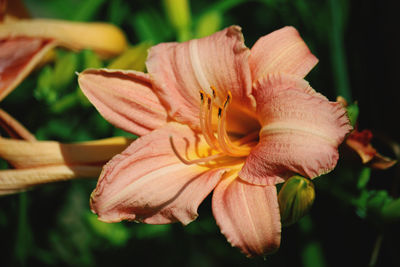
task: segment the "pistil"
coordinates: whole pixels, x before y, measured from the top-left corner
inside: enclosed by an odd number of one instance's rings
[[[197,164],[202,163],[208,163],[211,161],[219,159],[225,156],[225,155],[220,153],[206,157],[193,160],[189,160],[184,158],[178,151],[174,143],[173,138],[171,135],[169,138],[170,144],[172,148],[174,153],[178,158],[181,162],[187,165]]]

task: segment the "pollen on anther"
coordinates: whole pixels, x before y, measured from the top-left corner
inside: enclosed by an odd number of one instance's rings
[[[204,91],[200,90],[199,92],[201,101],[203,104],[204,99],[204,95],[205,95]]]
[[[212,89],[212,94],[215,99],[216,97],[216,90],[214,86],[210,86],[211,91]]]
[[[224,107],[225,109],[230,102],[231,102],[232,98],[231,92],[229,91],[228,90],[228,94],[224,103]]]

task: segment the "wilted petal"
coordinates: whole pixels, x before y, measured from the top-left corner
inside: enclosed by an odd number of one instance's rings
[[[296,75],[304,78],[312,68],[317,64],[318,60],[310,51],[295,28],[291,27],[285,27],[275,31],[259,39],[252,48],[249,60],[253,81],[257,80],[269,73],[280,72]]]
[[[0,170],[0,195],[11,194],[26,190],[37,185],[79,178],[93,178],[98,176],[101,171],[101,165],[73,165],[69,166],[65,165],[59,165],[57,166],[47,166],[35,168],[6,170]]]
[[[226,178],[219,183],[214,191],[212,201],[212,207],[214,216],[222,232],[233,246],[237,247],[248,256],[263,255],[274,252],[280,246],[280,235],[281,231],[280,214],[276,190],[276,186],[261,186],[249,184],[243,181],[237,177],[237,172],[233,172]]]
[[[351,132],[351,134],[347,137],[346,142],[346,144],[355,151],[359,155],[361,159],[364,164],[372,160],[376,154],[377,152],[370,143],[373,136],[371,131],[367,130],[360,131],[356,130],[355,130]]]
[[[0,37],[0,101],[10,93],[33,69],[37,65],[47,52],[55,46],[55,42],[49,39],[19,37],[15,38],[9,38],[3,39]],[[0,29],[0,34],[1,36],[1,27]]]
[[[240,27],[232,26],[205,38],[190,41],[183,43],[164,43],[151,48],[148,59],[146,63],[148,71],[151,76],[156,92],[172,118],[182,123],[188,124],[194,129],[199,129],[199,112],[200,100],[199,91],[203,90],[212,96],[211,86],[216,87],[219,104],[224,102],[229,90],[232,94],[234,105],[239,104],[239,108],[250,107],[251,80],[248,60],[249,50],[245,47]]]
[[[133,71],[111,70],[103,69],[99,70],[89,69],[79,74],[79,85],[84,93],[92,103],[107,120],[116,126],[129,132],[139,135],[144,135],[155,129],[162,127],[166,123],[167,117],[167,113],[157,97],[152,91],[152,87],[149,81],[148,75],[140,72]]]
[[[16,37],[41,38],[48,40],[55,40],[57,44],[73,50],[87,49],[91,49],[95,51],[100,55],[106,57],[115,56],[122,52],[126,49],[127,43],[124,35],[120,29],[111,24],[103,23],[85,23],[46,19],[34,19],[30,20],[21,20],[6,22],[0,25],[0,40]]]
[[[357,129],[353,131],[349,135],[346,140],[346,144],[352,149],[359,155],[361,159],[363,164],[368,164],[371,168],[380,169],[386,169],[394,165],[397,161],[388,157],[386,157],[378,153],[371,143],[373,136],[372,132],[368,130],[358,131]]]
[[[2,20],[5,15],[6,18],[4,19],[6,19],[11,16],[14,18],[28,18],[30,17],[29,13],[24,4],[21,0],[0,0],[0,21]]]
[[[179,221],[186,225],[197,217],[197,207],[216,185],[224,171],[220,169],[211,170],[197,165],[186,165],[179,161],[172,149],[168,137],[173,136],[177,150],[190,157],[206,152],[202,147],[203,142],[189,127],[176,123],[169,123],[165,127],[156,130],[138,139],[123,152],[112,159],[104,168],[96,188],[91,197],[91,206],[93,211],[98,214],[100,220],[108,222],[117,222],[123,220],[132,220],[155,224],[161,224]]]
[[[374,169],[379,169],[383,170],[391,167],[397,163],[397,160],[384,156],[379,153],[377,153],[373,159],[368,163],[368,166]]]
[[[255,83],[255,95],[257,103],[257,110],[262,126],[259,143],[250,153],[243,168],[239,174],[242,179],[255,184],[267,184],[271,185],[297,173],[310,178],[319,176],[332,170],[336,164],[338,157],[337,148],[351,128],[344,108],[338,102],[330,102],[324,97],[305,85],[299,78],[297,83],[294,76],[276,74],[267,76]],[[296,84],[305,86],[295,86]]]
[[[0,158],[1,158],[7,161],[16,168],[33,168],[41,166],[56,165],[102,165],[114,156],[124,150],[132,141],[132,140],[122,137],[117,137],[93,141],[84,142],[72,144],[64,144],[53,141],[28,141],[8,139],[0,137]]]

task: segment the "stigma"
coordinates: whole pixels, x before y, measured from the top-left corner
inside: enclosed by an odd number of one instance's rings
[[[201,132],[207,144],[214,152],[212,155],[206,157],[190,160],[183,157],[178,151],[174,143],[172,135],[170,138],[170,142],[173,152],[182,163],[190,165],[190,164],[209,163],[213,161],[217,161],[224,158],[230,158],[234,159],[240,157],[246,157],[257,143],[258,135],[259,135],[258,131],[249,134],[241,138],[232,141],[227,130],[227,113],[231,103],[232,103],[232,95],[230,91],[226,95],[222,105],[219,105],[217,99],[216,87],[212,86],[210,87],[212,94],[208,94],[203,90],[199,90],[200,103],[199,114],[200,126]]]

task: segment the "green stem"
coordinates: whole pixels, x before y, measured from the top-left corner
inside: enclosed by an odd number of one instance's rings
[[[383,233],[380,233],[377,238],[375,242],[375,244],[372,253],[370,261],[368,266],[370,267],[374,267],[376,264],[383,239]]]
[[[345,51],[344,44],[344,24],[343,11],[340,5],[341,1],[335,0],[330,0],[330,6],[332,22],[332,32],[330,40],[331,40],[331,48],[332,62],[334,74],[334,80],[336,84],[336,94],[344,97],[347,101],[352,102],[352,98],[350,89],[348,73],[346,61]]]
[[[304,241],[302,248],[301,254],[302,260],[302,266],[324,267],[327,266],[322,247],[319,241],[314,235],[313,231],[314,227],[313,222],[310,216],[304,216],[299,222],[299,227],[302,234],[302,238]]]
[[[26,192],[19,194],[19,207],[17,233],[15,248],[15,255],[19,262],[20,266],[26,266],[26,260],[29,253],[30,247],[30,243],[31,239],[27,215],[27,210],[28,200]]]

